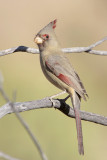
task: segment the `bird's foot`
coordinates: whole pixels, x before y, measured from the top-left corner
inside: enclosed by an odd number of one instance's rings
[[[55,102],[53,98],[53,96],[51,96],[50,98],[49,96],[49,100],[52,102],[52,106],[55,107]]]
[[[52,103],[52,106],[55,107],[55,102],[53,98],[54,98],[63,94],[67,92],[66,91],[65,89],[64,91],[54,95],[50,97],[49,98]],[[66,100],[65,99],[65,101],[66,101]]]

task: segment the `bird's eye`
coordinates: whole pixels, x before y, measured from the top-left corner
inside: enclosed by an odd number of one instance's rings
[[[46,35],[47,40],[49,37],[49,35]]]
[[[49,39],[49,35],[47,34],[45,34],[43,35],[44,39]]]

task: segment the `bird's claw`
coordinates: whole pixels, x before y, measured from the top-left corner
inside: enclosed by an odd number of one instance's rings
[[[51,96],[50,98],[49,96],[49,100],[52,102],[52,106],[55,107],[55,101],[53,100],[53,96]]]

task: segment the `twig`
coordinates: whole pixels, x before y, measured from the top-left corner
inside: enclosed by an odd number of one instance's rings
[[[16,116],[20,122],[27,132],[30,137],[37,148],[39,152],[42,159],[43,160],[48,160],[41,147],[38,141],[34,135],[31,131],[28,125],[20,115],[18,112],[17,108],[15,108],[14,104],[16,103],[11,102],[5,92],[1,84],[0,86],[0,91],[2,95],[6,101],[7,103],[8,101],[11,111],[15,113]]]
[[[87,47],[80,47],[66,48],[62,49],[63,52],[68,53],[79,53],[84,52],[94,54],[101,55],[107,55],[107,51],[100,51],[93,50],[91,49],[99,45],[105,41],[107,40],[107,37],[104,37],[104,38],[93,44]],[[104,54],[102,53],[104,52]],[[100,52],[101,52],[101,53],[100,54]]]
[[[18,160],[20,159],[14,158],[0,151],[0,157],[7,160]]]
[[[20,115],[16,110],[15,111],[14,103],[13,106],[12,105],[10,106],[14,107],[14,109],[13,110],[16,115],[16,116],[27,132],[30,137],[37,148],[39,152],[42,159],[43,160],[48,160],[40,145],[38,141],[31,130],[28,125]]]
[[[90,54],[101,55],[107,55],[107,51],[101,51],[93,50],[91,49],[99,45],[105,41],[107,40],[107,37],[104,37],[104,38],[93,44],[87,47],[78,47],[68,48],[64,48],[61,50],[65,53],[78,53],[85,52]],[[3,50],[0,51],[0,56],[5,56],[3,55],[11,54],[15,52],[25,52],[34,54],[38,54],[39,52],[39,50],[37,49],[24,46],[17,46],[19,47],[14,47],[9,49]]]
[[[44,98],[44,99],[32,101],[24,102],[18,102],[14,103],[14,105],[15,109],[19,112],[22,112],[36,109],[45,108],[53,108],[52,102],[51,102],[49,98]],[[97,114],[92,113],[83,111],[80,111],[81,117],[82,120],[91,122],[106,126],[107,126],[107,117],[102,116]],[[72,118],[74,118],[75,117],[74,110],[62,100],[58,100],[60,99],[56,100],[53,100],[55,105],[54,107],[61,111],[62,112],[66,115]],[[4,106],[0,107],[0,118],[1,118],[8,114],[13,113],[13,109],[12,111],[11,107],[9,103],[5,104]]]

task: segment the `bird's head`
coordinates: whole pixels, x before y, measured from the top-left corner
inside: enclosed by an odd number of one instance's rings
[[[36,36],[35,35],[34,41],[38,46],[41,51],[47,48],[48,47],[57,46],[57,42],[56,37],[54,30],[55,29],[57,20],[55,20],[51,22],[41,30],[40,30]]]

